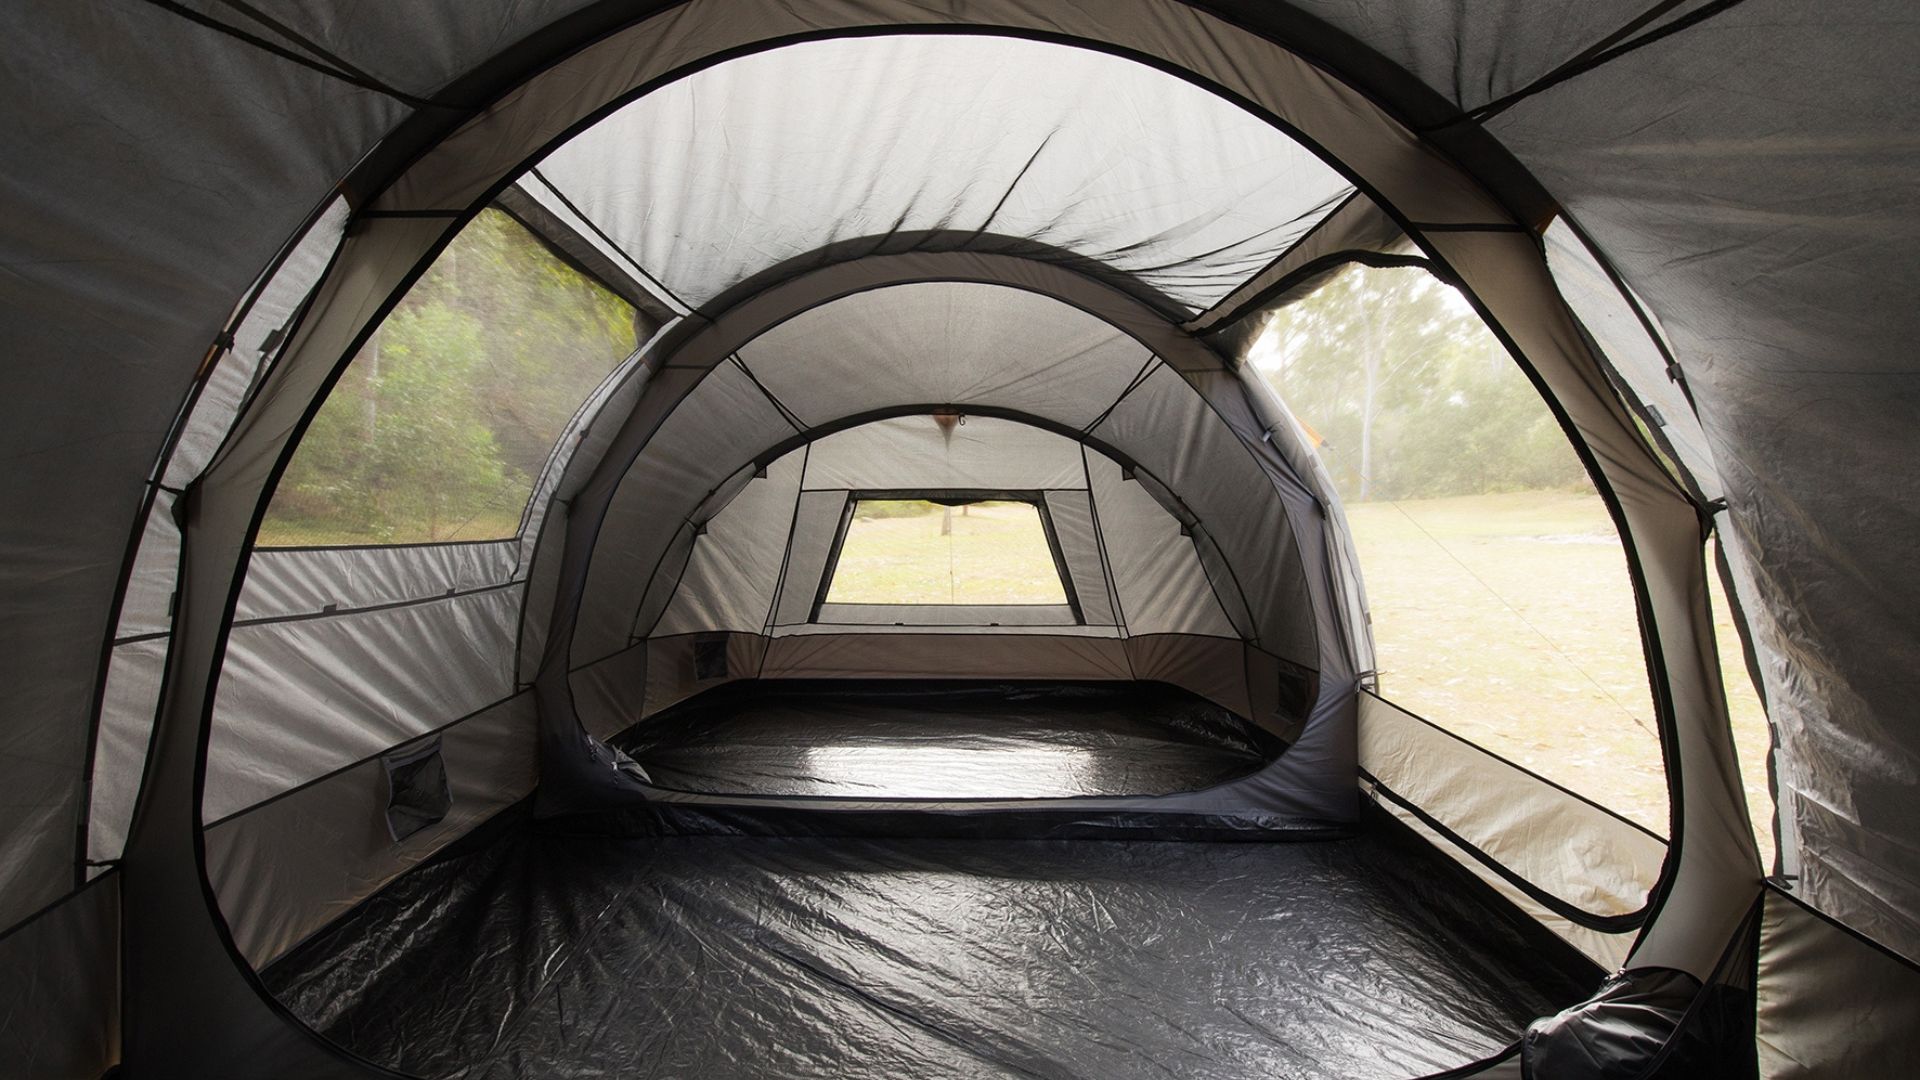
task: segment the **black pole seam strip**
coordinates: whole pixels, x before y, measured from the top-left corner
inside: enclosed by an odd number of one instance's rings
[[[462,590],[452,590],[433,595],[358,607],[276,616],[259,617],[251,619],[235,619],[230,626],[235,629],[332,619],[413,607],[446,600],[461,599],[514,587],[526,583],[522,577],[508,581]]]
[[[507,696],[488,703],[427,730],[411,735],[376,753],[356,759],[276,793],[266,798],[203,824],[203,833],[233,821],[384,757],[398,749],[431,737],[442,735],[457,726],[524,696],[531,691],[516,689]]]
[[[1016,498],[1049,493],[1085,493],[1089,488],[1078,486],[1063,487],[1046,487],[1011,489],[941,488],[879,489],[883,491],[918,492],[933,492],[942,496],[958,493],[973,495],[982,498],[990,497],[996,492],[1017,492]],[[870,498],[878,497],[871,489],[851,488],[842,485],[835,486],[806,488],[799,489],[806,493],[831,493],[853,491],[863,494]],[[900,498],[919,498],[917,494],[902,494]]]
[[[110,864],[92,864],[97,865],[110,865],[108,870],[80,883],[59,897],[43,905],[29,913],[16,922],[0,930],[0,943],[4,943],[12,936],[40,919],[53,913],[117,871],[118,863],[116,859]]]
[[[1652,907],[1651,899],[1637,911],[1621,915],[1597,915],[1583,910],[1530,881],[1454,831],[1418,805],[1393,790],[1362,767],[1358,774],[1372,786],[1373,793],[1397,805],[1465,853],[1551,912],[1587,929],[1610,934],[1621,934],[1637,929],[1646,921]]]
[[[369,77],[335,67],[254,34],[201,13],[173,0],[145,0],[149,4],[201,26],[233,38],[270,54],[346,84],[377,93],[417,109],[438,109],[467,113],[479,111],[471,107],[411,94]],[[300,44],[322,55],[327,54],[304,39],[296,37]]]
[[[1916,976],[1920,976],[1920,962],[1906,957],[1862,932],[1821,911],[1775,879],[1769,878],[1762,881],[1763,892],[1770,891],[1789,901],[1810,915],[1913,972]]]
[[[680,578],[684,575],[686,564],[691,561],[698,534],[689,516],[681,518],[656,558],[637,600],[635,609],[629,620],[624,649],[632,647],[646,639],[640,632],[639,619],[646,609],[648,597],[653,594],[656,582],[669,559],[674,554],[675,546],[683,532],[687,534],[686,561],[682,563],[674,578],[673,591],[677,591]],[[650,627],[658,622],[672,602],[671,591]],[[710,490],[695,507],[695,511],[714,493]]]
[[[1044,491],[1036,492],[1033,504],[1040,515],[1044,536],[1048,545],[1053,564],[1076,625],[1083,626],[1088,625],[1081,603],[1052,518],[1052,512]]]
[[[1522,233],[1531,234],[1534,230],[1522,224],[1511,222],[1422,222],[1409,220],[1406,224],[1411,229],[1426,233],[1479,232]]]
[[[249,551],[256,553],[305,553],[415,549],[440,549],[494,545],[508,545],[520,543],[522,537],[517,534],[503,537],[406,543],[362,543],[331,545],[325,544],[291,545],[254,545]]]
[[[527,174],[535,178],[559,200],[561,204],[578,218],[615,253],[673,303],[691,313],[693,308],[651,273],[629,252],[578,206],[534,165],[527,170]]]
[[[991,636],[968,632],[966,627],[927,627],[925,633],[903,634],[872,634],[856,626],[845,634],[797,633],[779,633],[771,637],[874,637],[953,637],[976,638]],[[1052,637],[1084,641],[1116,641],[1115,635],[1110,633],[1080,633],[1072,631],[1087,629],[1102,631],[1116,629],[1108,626],[1076,627],[1066,624],[1028,627],[1037,633],[1010,635],[1020,637]],[[1236,637],[1188,631],[1150,631],[1139,635],[1140,639],[1155,638],[1188,638],[1237,646],[1247,645],[1261,655],[1278,660],[1283,660]],[[664,642],[684,638],[694,638],[720,633],[756,636],[752,631],[725,631],[697,630],[665,634],[651,640]],[[604,662],[637,646],[629,645],[588,662],[569,667],[569,673],[576,673]],[[1315,670],[1302,668],[1316,674]],[[806,624],[783,624],[789,626]]]
[[[1347,265],[1358,265],[1383,270],[1412,268],[1422,270],[1447,284],[1454,284],[1430,259],[1418,254],[1394,254],[1354,249],[1333,252],[1304,263],[1255,293],[1199,333],[1209,337],[1222,333],[1313,277],[1336,271]]]
[[[757,376],[745,363],[736,350],[721,363],[731,362],[741,371],[789,425],[799,432],[807,430],[809,425],[788,408],[781,399],[765,386]]]
[[[413,209],[388,209],[370,208],[357,211],[356,217],[363,219],[453,219],[465,216],[465,210],[417,208]]]
[[[1145,382],[1157,365],[1164,362],[1154,349],[1135,339],[1148,352],[1147,360],[1124,387],[1116,398],[1091,421],[1083,426],[1080,430],[1089,433],[1102,424],[1126,399],[1132,392]]]
[[[1033,634],[994,635],[983,631],[1025,630],[1064,631],[1079,629],[1088,625],[1082,622],[1024,623],[984,622],[952,623],[862,622],[833,621],[834,609],[850,607],[955,608],[966,608],[974,605],[956,604],[934,604],[922,605],[900,604],[888,605],[835,602],[823,605],[822,618],[811,625],[846,629],[848,636],[858,636],[875,627],[914,630],[970,630],[984,632],[965,636],[988,637],[1019,637],[1038,636]],[[1063,604],[1004,605],[1004,606],[1051,610],[1072,610]],[[1111,635],[1062,634],[1058,636],[1098,640],[1117,640]],[[819,637],[830,635],[810,634],[797,636]]]
[[[1127,626],[1101,523],[1093,494],[1088,447],[1083,442],[1079,448],[1087,494],[1088,514],[1093,532],[1103,577],[1103,585],[1106,591],[1111,609],[1111,618],[1119,630],[1130,676],[1138,677],[1133,665],[1130,651],[1124,649],[1124,642],[1132,636]]]
[[[810,608],[807,624],[819,624],[821,612],[827,601],[832,582],[836,574],[841,555],[857,501],[851,491],[843,497],[837,529]]]
[[[217,0],[215,1],[250,18],[304,48],[314,56],[343,72],[363,80],[378,81],[373,75],[282,22],[271,17],[246,0]]]
[[[1213,533],[1197,520],[1195,526],[1187,530],[1189,545],[1193,549],[1196,562],[1222,616],[1244,642],[1250,645],[1258,640],[1257,621],[1249,599]],[[1220,585],[1216,582],[1201,542],[1203,538],[1217,556],[1222,567],[1226,569],[1247,620],[1244,631],[1236,622],[1223,597]]]
[[[1687,29],[1740,4],[1744,0],[1716,0],[1640,37],[1596,52],[1591,47],[1571,60],[1524,87],[1440,123],[1416,130],[1423,136],[1465,123],[1481,124],[1525,100],[1569,80],[1598,68],[1639,49]],[[1675,3],[1663,2],[1629,23],[1623,30],[1628,32],[1638,24],[1642,25],[1673,7]],[[1616,31],[1601,43],[1617,39],[1623,31]]]
[[[1330,211],[1314,222],[1310,228],[1280,253],[1211,306],[1180,325],[1187,330],[1205,322],[1209,329],[1233,320],[1228,316],[1217,316],[1214,314],[1230,303],[1243,290],[1292,256],[1317,235],[1338,215],[1366,196],[1356,186]],[[1246,305],[1236,305],[1236,310]]]
[[[1636,1080],[1659,1080],[1670,1058],[1676,1053],[1713,998],[1712,987],[1729,968],[1737,953],[1753,935],[1757,962],[1757,925],[1764,912],[1765,891],[1761,888],[1735,928],[1711,971],[1657,1051],[1638,1074]]]
[[[1631,827],[1664,844],[1670,842],[1645,826],[1633,821],[1604,805],[1474,742],[1425,717],[1419,715],[1394,702],[1375,691],[1362,689],[1358,692],[1374,699],[1442,735],[1591,807],[1626,825]]]
[[[801,448],[800,474],[789,519],[789,526],[780,564],[762,627],[762,635],[770,640],[790,567],[801,504],[807,490],[804,486],[810,460],[811,442]],[[759,674],[764,674],[766,653],[763,649],[759,670]]]

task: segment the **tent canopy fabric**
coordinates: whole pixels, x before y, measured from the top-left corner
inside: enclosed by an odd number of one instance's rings
[[[5,1048],[37,1075],[95,1075],[124,1056],[132,1071],[351,1076],[360,1066],[267,1001],[253,971],[535,788],[551,812],[669,803],[601,740],[716,678],[986,674],[1166,679],[1284,738],[1274,762],[1230,784],[1103,809],[1316,825],[1352,820],[1363,791],[1593,958],[1718,978],[1727,944],[1757,924],[1762,1070],[1877,1068],[1904,1052],[1892,1030],[1835,1048],[1816,1029],[1855,1000],[1812,955],[1828,937],[1872,955],[1879,998],[1912,994],[1920,948],[1920,733],[1907,719],[1920,675],[1912,560],[1920,383],[1912,362],[1916,81],[1912,19],[1894,3],[1448,4],[753,0],[314,5],[116,2],[32,5],[5,46],[0,303],[7,346],[5,728],[0,738],[0,967],[33,974],[0,990]],[[1459,289],[1538,387],[1602,493],[1627,549],[1673,799],[1666,844],[1471,746],[1451,744],[1375,695],[1365,595],[1340,504],[1305,432],[1240,358],[1261,318],[1353,263],[1423,266]],[[494,207],[630,310],[637,347],[581,400],[536,468],[512,536],[454,543],[256,549],[259,524],[321,405],[459,230]],[[1070,611],[1006,614],[1042,624],[943,637],[819,603],[855,492],[959,493],[1030,492],[1048,525]],[[1705,583],[1726,577],[1773,730],[1779,865],[1759,866],[1733,759]],[[448,816],[401,839],[366,828],[389,755],[437,737],[447,761]],[[316,850],[302,866],[277,854],[297,830]]]

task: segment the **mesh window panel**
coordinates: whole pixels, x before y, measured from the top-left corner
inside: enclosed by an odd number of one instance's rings
[[[964,501],[953,504],[911,499],[861,499],[854,506],[825,600],[831,604],[918,605],[1065,605],[1068,599],[1038,506],[1031,503],[1007,500]]]
[[[259,537],[260,546],[378,545],[501,538],[516,535],[529,494],[562,428],[608,372],[637,346],[637,315],[632,306],[557,257],[538,238],[500,211],[488,209],[466,227],[411,289],[349,365],[307,430],[276,492]]]
[[[1381,693],[1410,711],[1664,835],[1670,819],[1664,766],[1626,558],[1612,519],[1553,415],[1527,377],[1457,293],[1421,270],[1353,268],[1336,275],[1314,293],[1273,313],[1247,356],[1306,427],[1339,490],[1355,542],[1371,608]]]

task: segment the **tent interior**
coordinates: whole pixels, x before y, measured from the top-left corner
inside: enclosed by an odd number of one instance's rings
[[[137,121],[25,128],[1,260],[7,308],[69,319],[76,304],[127,292],[85,350],[116,347],[155,369],[110,393],[92,475],[140,473],[113,547],[44,528],[8,575],[45,647],[18,650],[21,685],[79,685],[81,723],[23,725],[0,750],[19,797],[0,839],[0,1054],[29,1076],[1822,1077],[1897,1074],[1920,1059],[1920,860],[1908,772],[1919,739],[1876,718],[1914,673],[1862,680],[1832,657],[1905,646],[1916,634],[1873,603],[1834,623],[1822,604],[1872,576],[1782,485],[1830,484],[1766,422],[1779,369],[1745,384],[1748,339],[1708,316],[1729,246],[1679,226],[1676,190],[1585,191],[1696,128],[1615,126],[1622,73],[1669,70],[1721,34],[1760,51],[1777,33],[1769,2],[1513,10],[1500,77],[1434,79],[1439,59],[1405,40],[1485,42],[1463,16],[1370,22],[1370,6],[692,1],[478,6],[319,16],[298,3],[150,3],[89,15],[41,11],[6,79],[41,78],[78,49],[100,82],[50,114],[145,117],[159,130],[228,125],[255,141],[212,135],[128,203],[170,223],[158,232],[70,227],[136,182],[124,163],[103,185],[56,194],[78,163],[141,160]],[[1884,464],[1916,430],[1862,375],[1858,451]],[[162,54],[226,73],[137,110]],[[49,612],[87,609],[69,558],[112,596],[104,628]],[[1622,159],[1569,168],[1571,143],[1621,146]],[[173,293],[171,258],[114,256],[115,245],[184,246]],[[1811,260],[1863,257],[1850,239],[1802,240]],[[28,404],[85,376],[23,376]]]

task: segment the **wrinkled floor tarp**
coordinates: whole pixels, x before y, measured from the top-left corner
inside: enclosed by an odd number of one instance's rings
[[[1248,774],[1281,753],[1284,743],[1224,708],[1166,683],[974,683],[769,681],[737,683],[710,691],[647,719],[615,742],[661,787],[702,793],[910,798],[953,798],[1163,794],[1206,787]]]
[[[268,986],[323,1033],[373,1059],[430,1077],[873,1078],[1391,1078],[1430,1074],[1498,1051],[1530,1020],[1585,997],[1601,976],[1534,926],[1494,908],[1454,864],[1378,816],[1354,839],[1314,844],[701,837],[621,839],[567,835],[520,821],[488,847],[418,869],[266,973]]]

